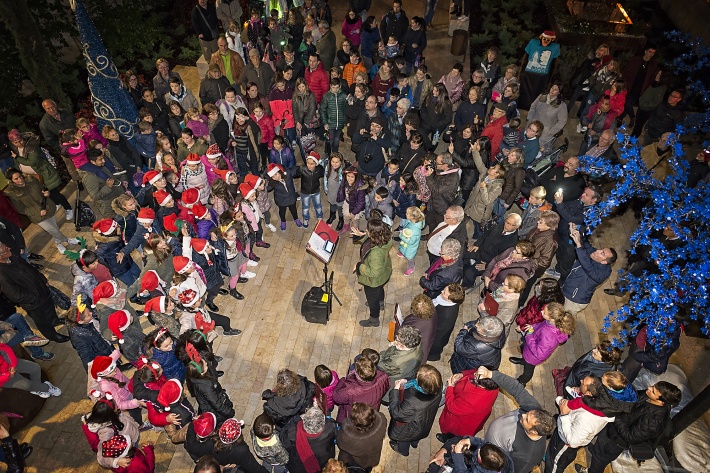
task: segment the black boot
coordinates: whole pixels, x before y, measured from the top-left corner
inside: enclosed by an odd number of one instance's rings
[[[230,289],[230,295],[235,298],[235,299],[240,300],[244,299],[244,296],[235,289],[237,288],[234,288]]]
[[[25,460],[17,440],[10,437],[0,440],[0,445],[5,456],[5,461],[7,465],[7,473],[20,473],[24,472],[25,464]]]
[[[336,228],[336,231],[340,232],[343,228],[344,224],[344,222],[343,218],[339,218]]]
[[[331,225],[335,219],[336,217],[336,211],[331,211],[328,220],[325,222],[329,225]]]

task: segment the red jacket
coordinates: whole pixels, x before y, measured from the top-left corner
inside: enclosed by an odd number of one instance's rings
[[[324,69],[322,63],[319,63],[317,67],[314,71],[310,71],[310,67],[306,67],[305,74],[305,80],[309,89],[315,96],[317,104],[320,104],[324,94],[329,91],[329,75]]]
[[[542,306],[539,302],[536,296],[533,296],[519,312],[515,320],[517,326],[522,327],[527,324],[532,325],[540,322],[544,320],[542,316]]]
[[[626,89],[618,93],[613,96],[610,96],[610,110],[618,116],[622,113],[624,109],[627,96],[627,91]],[[610,90],[606,90],[603,95],[610,95]]]
[[[0,344],[0,351],[4,353],[0,353],[0,388],[10,379],[10,369],[17,367],[17,359],[12,349],[8,345],[4,344]]]
[[[481,136],[485,136],[489,138],[491,142],[491,156],[496,156],[500,150],[500,146],[504,136],[503,129],[504,125],[507,124],[507,118],[503,115],[502,117],[489,123],[484,129],[481,134]]]
[[[270,116],[264,115],[262,117],[259,121],[253,113],[251,117],[254,122],[258,125],[261,131],[262,138],[261,143],[267,144],[269,149],[272,149],[273,140],[275,136],[275,129],[273,120]]]
[[[462,371],[463,377],[455,385],[447,387],[445,397],[445,406],[439,419],[440,428],[442,433],[449,433],[458,436],[473,436],[480,432],[491,413],[492,407],[500,390],[496,389],[490,391],[475,385],[470,381],[477,375],[475,370]]]

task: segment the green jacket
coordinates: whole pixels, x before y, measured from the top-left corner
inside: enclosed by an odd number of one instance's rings
[[[341,130],[345,125],[346,121],[345,110],[347,105],[345,92],[344,94],[340,89],[337,95],[334,94],[329,90],[323,97],[320,111],[323,124],[327,124],[332,130]]]
[[[86,172],[79,170],[82,182],[95,205],[96,209],[102,218],[109,218],[113,216],[114,212],[111,204],[114,199],[125,192],[125,190],[122,185],[117,185],[120,181],[116,179],[113,187],[109,187],[105,181],[92,172]],[[107,174],[111,174],[106,168],[102,168]]]
[[[48,196],[46,202],[46,214],[43,216],[39,215],[42,209],[41,204],[43,199],[42,192],[43,186],[39,181],[31,177],[25,178],[25,187],[19,187],[10,181],[4,191],[7,196],[18,213],[25,215],[34,223],[38,223],[53,216],[56,213],[55,204]]]
[[[377,287],[385,284],[391,276],[392,272],[392,262],[389,253],[393,240],[389,240],[385,245],[372,247],[364,256],[357,269],[358,278],[358,282],[369,287]],[[363,241],[363,245],[367,243]]]
[[[25,156],[19,156],[17,153],[17,148],[13,145],[10,146],[15,155],[13,159],[16,167],[19,169],[21,165],[30,167],[41,177],[44,184],[50,190],[57,188],[61,185],[61,180],[57,171],[46,159],[40,149],[39,139],[31,133],[26,133],[22,135],[26,141],[24,151]]]

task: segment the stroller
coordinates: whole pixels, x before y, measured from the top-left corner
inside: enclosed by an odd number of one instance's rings
[[[531,190],[539,185],[541,177],[555,167],[559,160],[561,155],[568,149],[569,141],[563,135],[562,129],[549,140],[542,145],[542,151],[526,170],[525,177],[517,202],[521,209],[529,197]],[[555,147],[555,143],[559,137],[563,137],[563,143],[559,147]]]

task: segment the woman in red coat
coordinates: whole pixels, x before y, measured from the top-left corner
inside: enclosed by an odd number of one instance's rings
[[[442,434],[437,434],[437,439],[443,442],[455,436],[474,436],[481,431],[490,414],[499,391],[498,385],[490,379],[478,379],[477,370],[468,370],[458,374],[454,374],[449,378],[445,396],[445,405],[440,417],[439,422]]]
[[[525,325],[533,325],[543,321],[542,312],[543,307],[553,301],[564,305],[564,296],[557,280],[553,278],[541,278],[535,286],[535,292],[532,298],[530,298],[525,306],[519,312],[516,318],[517,331],[520,332]]]

